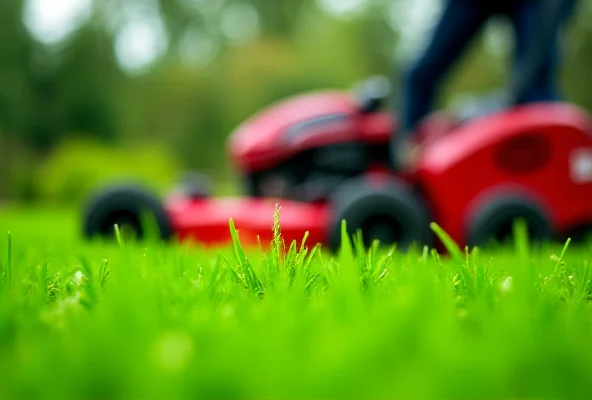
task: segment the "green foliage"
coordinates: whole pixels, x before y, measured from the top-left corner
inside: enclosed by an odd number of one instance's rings
[[[577,398],[586,392],[592,375],[592,355],[588,341],[592,325],[590,247],[545,246],[530,249],[524,246],[525,232],[518,224],[515,247],[473,252],[463,263],[435,252],[406,253],[361,248],[359,235],[351,241],[343,229],[346,245],[338,255],[324,254],[310,243],[283,245],[278,210],[270,249],[244,248],[233,222],[229,226],[234,241],[229,248],[206,249],[186,244],[132,243],[84,243],[70,226],[72,215],[36,210],[24,212],[13,209],[0,213],[0,231],[11,231],[0,251],[0,398],[298,398]]]
[[[165,149],[148,143],[136,143],[116,148],[86,141],[69,141],[61,145],[34,173],[35,191],[39,197],[47,201],[65,204],[76,204],[100,185],[116,180],[125,179],[142,182],[159,190],[169,189],[178,177],[178,171],[177,163]]]
[[[21,147],[16,148],[7,146],[0,156],[5,155],[4,162],[1,163],[5,170],[0,172],[1,178],[5,185],[0,185],[0,193],[7,194],[12,198],[22,202],[29,202],[38,199],[38,188],[35,182],[35,172],[40,161],[30,152],[25,150]],[[15,155],[19,155],[14,159]]]

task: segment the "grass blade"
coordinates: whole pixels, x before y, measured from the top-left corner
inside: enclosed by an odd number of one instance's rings
[[[516,220],[513,226],[514,242],[517,254],[522,262],[526,262],[530,251],[529,244],[529,236],[526,221],[521,218]]]
[[[455,260],[461,263],[465,262],[463,254],[460,248],[444,230],[437,224],[433,222],[430,226],[432,230],[438,237],[442,242],[447,250],[452,256]]]
[[[7,269],[6,273],[7,277],[7,283],[9,287],[11,286],[13,274],[12,257],[12,243],[11,234],[12,233],[8,232],[7,237]]]
[[[569,245],[571,241],[571,238],[568,238],[564,245],[561,253],[558,259],[557,260],[552,276],[555,277],[559,269],[563,262],[565,254]]]
[[[119,227],[118,224],[115,224],[114,227],[116,238],[118,244],[120,248],[123,248],[124,246],[124,241]]]

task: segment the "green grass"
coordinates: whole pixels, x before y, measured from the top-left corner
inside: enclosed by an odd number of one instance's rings
[[[375,248],[365,254],[354,240],[335,256],[301,243],[283,243],[276,225],[276,240],[270,249],[242,249],[236,231],[234,246],[217,251],[188,245],[165,246],[152,240],[146,243],[86,243],[78,236],[76,214],[68,212],[8,209],[0,213],[0,399],[231,398],[486,398],[490,399],[587,398],[592,380],[592,313],[590,309],[591,247],[559,244],[530,249],[523,233],[518,236],[514,247],[468,252],[449,243],[452,257],[421,249],[405,254]]]

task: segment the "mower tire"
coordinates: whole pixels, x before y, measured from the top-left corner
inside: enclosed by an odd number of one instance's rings
[[[332,251],[338,251],[341,246],[341,230],[342,220],[346,223],[347,234],[352,237],[361,231],[365,247],[369,248],[376,239],[383,246],[388,246],[396,244],[398,250],[407,251],[413,244],[431,246],[433,242],[433,234],[429,226],[430,222],[429,213],[427,208],[419,197],[403,182],[393,177],[389,177],[374,182],[364,177],[357,177],[343,183],[336,191],[331,198],[333,206],[333,219],[329,229],[329,246]]]
[[[468,220],[466,235],[467,235],[467,243],[470,247],[479,246],[485,246],[494,242],[501,244],[507,243],[513,236],[513,226],[518,219],[522,219],[526,224],[530,241],[535,245],[553,240],[555,235],[552,224],[545,209],[534,199],[517,191],[507,192],[488,196],[486,200],[479,202],[479,206],[473,208],[473,212]]]
[[[159,237],[167,242],[173,235],[172,228],[166,212],[157,196],[142,187],[134,185],[116,185],[99,190],[88,200],[83,212],[83,236],[89,239],[94,237],[111,238],[115,237],[115,223],[120,229],[132,229],[130,233],[139,240],[143,239],[146,233],[142,221],[143,215],[150,216],[157,225]]]

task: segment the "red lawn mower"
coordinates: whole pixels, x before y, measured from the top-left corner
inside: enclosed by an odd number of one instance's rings
[[[132,227],[141,236],[140,212],[150,211],[158,223],[162,238],[191,239],[206,245],[226,244],[230,239],[229,218],[233,219],[244,244],[271,241],[276,202],[281,205],[280,222],[284,239],[301,241],[308,230],[310,244],[320,243],[334,250],[340,245],[340,222],[345,219],[350,234],[360,229],[367,244],[375,239],[404,248],[414,243],[433,245],[433,236],[428,224],[434,220],[461,245],[481,245],[509,234],[515,217],[523,217],[527,222],[533,239],[551,240],[592,224],[592,121],[584,111],[571,104],[535,104],[505,109],[470,118],[459,118],[455,113],[435,113],[423,122],[418,137],[426,144],[416,172],[406,175],[390,171],[389,148],[394,122],[390,112],[379,111],[384,96],[370,90],[359,98],[347,92],[319,92],[294,97],[266,109],[243,124],[230,136],[229,149],[233,161],[244,176],[247,194],[242,197],[212,198],[200,180],[187,179],[162,203],[154,194],[134,185],[122,185],[100,190],[88,203],[84,217],[84,235],[112,236],[114,224]],[[373,88],[377,81],[370,80],[362,87]]]
[[[244,245],[271,241],[276,202],[281,206],[280,223],[285,242],[301,241],[307,231],[309,244],[321,243],[333,251],[339,248],[341,237],[341,222],[345,219],[350,235],[361,229],[366,246],[376,239],[387,245],[395,244],[404,249],[414,244],[434,246],[434,238],[428,223],[435,221],[461,246],[485,245],[488,241],[507,238],[517,217],[527,222],[532,240],[544,241],[572,237],[592,226],[592,123],[588,113],[569,103],[548,103],[521,105],[506,102],[492,107],[479,107],[470,113],[436,112],[423,121],[416,136],[425,145],[417,168],[413,173],[403,174],[390,169],[390,142],[397,122],[390,111],[384,111],[382,106],[389,93],[388,81],[372,78],[360,85],[358,91],[324,91],[295,96],[265,109],[238,127],[229,138],[229,154],[244,180],[246,195],[239,197],[212,198],[199,179],[188,179],[163,201],[145,189],[134,185],[121,185],[100,190],[88,203],[84,215],[84,233],[87,237],[112,235],[115,225],[132,227],[139,236],[143,235],[140,217],[142,210],[150,211],[157,221],[162,239],[192,240],[205,245],[224,245],[230,240],[229,219],[233,219]]]

